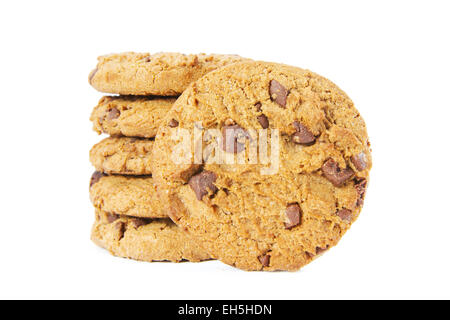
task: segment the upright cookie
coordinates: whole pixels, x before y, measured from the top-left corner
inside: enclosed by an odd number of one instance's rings
[[[116,96],[118,97],[105,96],[99,102],[92,112],[90,119],[93,123],[94,130],[100,134],[105,133],[111,135],[120,135],[132,137],[137,137],[150,138],[154,137],[161,122],[176,100],[176,98],[148,97]]]
[[[360,213],[371,166],[371,154],[365,123],[348,96],[330,81],[309,71],[280,64],[260,62],[246,62],[225,67],[208,74],[196,82],[181,95],[167,116],[155,139],[152,167],[162,202],[168,205],[168,213],[175,222],[195,237],[212,257],[244,270],[297,270],[321,253],[336,244]],[[184,141],[196,141],[195,146],[181,144],[187,132],[192,136]],[[175,129],[168,125],[174,121],[179,125]],[[264,156],[265,140],[269,153]]]
[[[235,55],[224,55],[214,54],[210,55],[202,54],[194,54],[186,55],[178,53],[159,53],[155,54],[127,52],[128,53],[112,54],[99,57],[97,67],[89,74],[89,83],[96,89],[102,92],[126,95],[148,95],[175,96],[181,94],[189,84],[209,72],[226,65],[247,60]]]
[[[155,261],[167,261],[178,262],[186,260],[193,262],[197,262],[211,259],[209,255],[203,251],[197,243],[189,236],[175,225],[170,219],[147,219],[122,216],[108,214],[97,210],[96,213],[96,220],[92,229],[91,236],[92,241],[99,246],[108,250],[115,256],[150,262]]]
[[[153,145],[153,140],[122,137],[110,137],[104,139],[95,145],[93,147],[90,151],[90,160],[97,171],[103,172],[109,174],[136,175],[150,175],[151,173],[150,165],[151,161],[151,152]]]
[[[167,214],[162,205],[157,194],[156,187],[153,182],[153,178],[149,176],[137,177],[130,177],[115,175],[108,176],[96,171],[91,178],[90,187],[90,198],[95,208],[105,212],[121,215],[149,218],[166,218]]]

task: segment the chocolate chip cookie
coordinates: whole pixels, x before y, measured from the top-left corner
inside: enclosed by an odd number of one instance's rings
[[[209,72],[223,66],[244,60],[243,58],[235,55],[224,55],[214,54],[210,55],[202,54],[194,54],[186,55],[179,53],[159,53],[155,54],[127,52],[128,53],[112,54],[99,57],[97,67],[89,74],[89,83],[96,89],[102,92],[126,95],[146,95],[175,96],[181,94],[189,84]]]
[[[209,255],[199,247],[197,243],[188,235],[180,230],[170,219],[149,219],[130,217],[110,214],[97,210],[96,213],[96,220],[92,229],[91,236],[92,241],[99,246],[108,250],[115,256],[150,262],[155,261],[170,261],[175,262],[186,261],[197,262],[211,259]]]
[[[90,151],[90,160],[96,170],[102,172],[110,174],[135,175],[150,175],[151,173],[150,165],[151,161],[151,152],[153,145],[153,140],[123,137],[110,137],[104,139],[95,145],[93,147]]]
[[[176,98],[150,97],[116,96],[105,96],[99,102],[92,112],[90,119],[93,123],[94,130],[99,134],[104,133],[115,136],[120,135],[132,137],[139,137],[150,138],[154,137],[161,122],[176,100]]]
[[[245,270],[297,270],[337,243],[359,215],[363,202],[372,162],[370,146],[364,121],[348,96],[332,82],[310,71],[280,64],[261,62],[243,62],[213,71],[192,84],[178,99],[160,127],[153,148],[152,171],[158,190],[172,220],[195,237],[212,257]],[[184,141],[183,136],[190,133],[190,138]]]
[[[97,171],[91,176],[90,189],[90,198],[95,208],[106,212],[121,215],[150,218],[163,218],[167,217],[167,213],[160,202],[157,193],[156,187],[151,176],[145,176],[137,177],[114,175],[106,175]]]

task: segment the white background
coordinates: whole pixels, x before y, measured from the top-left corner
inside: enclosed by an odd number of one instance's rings
[[[215,299],[410,298],[450,298],[449,211],[449,132],[450,86],[449,1],[275,1],[152,1],[5,1],[0,4],[1,55],[0,64],[1,173],[0,232],[0,298],[100,298]],[[299,272],[251,273],[237,270],[217,262],[195,264],[141,263],[113,257],[93,245],[89,239],[94,213],[88,197],[88,181],[93,170],[88,159],[89,148],[101,138],[92,131],[89,119],[91,110],[101,95],[88,85],[87,75],[95,67],[97,55],[131,50],[156,52],[163,51],[222,53],[234,53],[255,59],[286,63],[310,69],[331,79],[350,95],[366,121],[373,149],[374,166],[364,209],[360,217],[338,246]]]

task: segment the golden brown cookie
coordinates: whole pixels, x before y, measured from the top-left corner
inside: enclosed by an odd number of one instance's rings
[[[357,218],[361,209],[371,166],[371,152],[364,121],[348,96],[330,81],[307,70],[279,64],[260,62],[246,62],[232,65],[212,72],[197,81],[182,94],[166,117],[155,138],[152,167],[158,190],[172,220],[192,234],[212,257],[244,270],[297,270],[326,250],[334,246]],[[195,141],[197,145],[181,148],[185,131],[195,135],[194,127],[198,134],[187,141]],[[267,133],[268,155],[264,157],[264,138]],[[220,155],[231,157],[231,161],[220,162]],[[178,123],[174,129],[170,123]]]
[[[111,135],[120,135],[132,137],[136,137],[151,138],[155,136],[158,128],[163,118],[176,100],[176,98],[148,97],[116,96],[118,97],[104,96],[99,102],[92,112],[90,119],[93,123],[94,130],[99,134],[104,133]]]
[[[108,213],[138,217],[153,218],[163,218],[167,217],[167,213],[160,202],[157,193],[156,187],[151,176],[145,176],[137,177],[114,175],[105,175],[97,171],[92,176],[90,184],[90,198],[95,208]]]
[[[187,55],[179,53],[157,53],[152,55],[148,53],[140,53],[128,52],[126,53],[112,54],[99,57],[97,67],[89,74],[89,83],[96,89],[102,92],[126,95],[146,95],[175,96],[181,94],[189,84],[209,72],[226,65],[245,60],[239,56],[214,54],[210,55],[202,54],[193,54]]]
[[[99,246],[110,251],[110,253],[116,256],[149,262],[156,261],[170,261],[175,262],[186,261],[197,262],[211,259],[209,255],[188,235],[180,229],[169,219],[148,219],[114,215],[97,210],[96,213],[96,220],[92,229],[91,236],[92,241]]]
[[[90,151],[90,160],[97,171],[103,172],[109,174],[136,175],[150,175],[151,173],[150,165],[151,161],[151,152],[153,144],[153,140],[122,137],[110,137],[104,139],[95,145],[93,147]]]

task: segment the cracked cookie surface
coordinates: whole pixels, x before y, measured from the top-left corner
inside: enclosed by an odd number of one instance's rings
[[[108,214],[96,209],[96,220],[92,228],[91,234],[91,238],[94,243],[103,248],[108,250],[112,255],[142,261],[152,262],[153,261],[168,261],[175,262],[186,261],[197,262],[211,259],[209,255],[202,250],[193,239],[179,228],[169,219],[147,219]]]
[[[154,54],[144,53],[125,52],[127,53],[112,54],[99,57],[97,67],[89,74],[89,82],[93,87],[99,91],[109,93],[127,95],[149,95],[172,96],[181,94],[189,84],[209,72],[223,66],[244,60],[247,60],[236,55],[208,54],[191,54],[187,55],[179,53],[158,53]]]
[[[92,111],[90,119],[93,123],[93,128],[98,134],[105,133],[114,136],[121,136],[151,138],[154,137],[161,122],[176,100],[176,98],[150,97],[116,96],[106,96],[101,99],[96,107]]]
[[[348,96],[329,80],[307,70],[279,64],[262,62],[246,62],[233,65],[211,72],[193,84],[182,94],[168,114],[158,132],[153,149],[153,175],[163,202],[171,219],[196,237],[211,257],[245,270],[297,270],[336,244],[357,218],[362,206],[371,167],[371,153],[365,123]],[[173,139],[174,133],[187,128],[192,134],[194,126],[204,132],[201,149],[209,161],[202,164],[177,164],[173,155],[177,154],[179,141]],[[266,171],[276,161],[252,163],[249,156],[250,142],[257,140],[251,130],[267,129],[268,143],[273,139],[279,143],[278,171]],[[244,154],[243,164],[218,164],[211,160],[222,151],[235,157]],[[235,144],[231,148],[222,133],[229,128],[239,133],[234,139]],[[216,129],[218,139],[212,139],[205,129]],[[269,161],[274,150],[269,145]]]
[[[138,217],[153,218],[164,218],[168,216],[159,199],[155,185],[151,176],[135,176],[105,175],[97,171],[92,175],[90,186],[90,198],[95,208],[108,213]]]
[[[151,162],[151,152],[154,141],[147,139],[141,139],[125,137],[110,137],[104,139],[92,147],[90,151],[90,160],[97,171],[103,172],[109,174],[136,175],[151,175],[151,170],[150,164]]]

